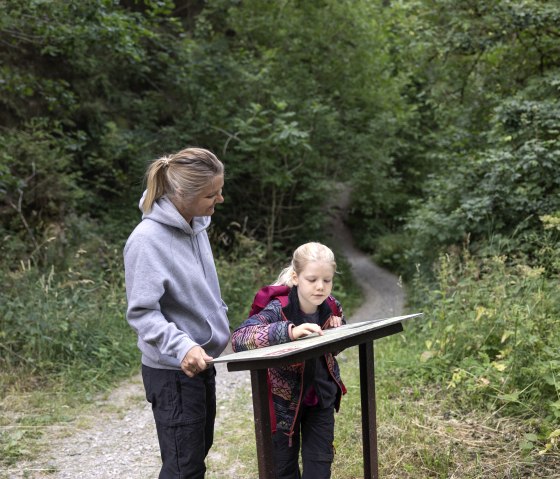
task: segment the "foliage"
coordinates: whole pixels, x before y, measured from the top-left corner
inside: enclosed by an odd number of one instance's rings
[[[446,0],[427,0],[394,4],[388,17],[392,34],[387,37],[393,56],[395,77],[406,105],[400,115],[393,114],[393,132],[386,162],[391,168],[388,195],[379,194],[383,189],[359,187],[353,223],[358,231],[367,231],[360,244],[372,251],[379,250],[382,235],[403,231],[409,240],[404,254],[383,259],[410,276],[417,261],[429,265],[446,246],[460,244],[469,236],[471,247],[476,248],[493,235],[512,237],[539,229],[538,216],[552,213],[558,209],[558,129],[558,69],[560,65],[560,52],[557,41],[560,10],[556,4],[540,1],[450,2]],[[524,240],[511,247],[531,248]]]
[[[371,143],[377,118],[390,97],[379,95],[378,85],[386,84],[385,66],[387,59],[376,22],[375,9],[369,2],[290,2],[283,4],[253,0],[230,9],[229,26],[234,35],[230,38],[231,51],[245,71],[236,89],[245,84],[251,91],[241,88],[241,96],[247,100],[236,108],[235,116],[222,127],[229,134],[226,142],[231,175],[231,193],[234,198],[243,197],[242,203],[231,201],[231,208],[235,208],[237,220],[247,217],[249,228],[258,238],[266,239],[268,254],[275,248],[295,245],[319,230],[325,222],[320,207],[325,204],[331,181],[348,179],[353,166],[370,159],[373,147]]]
[[[3,288],[1,293],[3,308],[0,320],[0,335],[2,342],[0,360],[6,379],[9,371],[17,371],[43,378],[61,375],[70,381],[66,374],[73,369],[80,375],[91,368],[91,361],[95,361],[95,381],[101,383],[130,370],[135,344],[127,333],[128,327],[123,316],[125,299],[121,287],[123,276],[122,265],[115,259],[119,257],[114,249],[101,243],[92,251],[80,249],[75,252],[77,258],[72,267],[65,271],[56,271],[53,266],[47,274],[29,264],[22,264],[19,271],[2,271]],[[82,381],[90,381],[84,377]]]
[[[227,167],[226,203],[215,225],[224,231],[232,221],[245,221],[251,234],[266,241],[269,255],[280,246],[290,247],[301,241],[303,225],[309,235],[323,227],[321,211],[328,187],[325,180],[347,178],[350,166],[371,157],[370,134],[375,127],[374,119],[389,97],[380,94],[378,85],[388,84],[385,65],[388,60],[375,19],[375,8],[367,2],[289,2],[287,8],[275,2],[222,0],[195,5],[191,2],[143,2],[96,0],[59,2],[3,1],[0,28],[2,33],[0,101],[4,113],[0,115],[0,227],[5,235],[24,241],[17,248],[14,241],[2,246],[12,262],[30,259],[49,268],[37,250],[46,231],[54,224],[62,231],[67,214],[105,219],[124,209],[125,217],[133,214],[147,160],[191,144],[216,150]],[[64,247],[63,237],[54,240]],[[283,28],[270,29],[272,23]]]
[[[321,181],[318,175],[305,175],[301,177],[299,173],[310,155],[305,153],[311,150],[308,140],[309,133],[301,130],[295,117],[295,112],[285,111],[286,104],[276,104],[274,110],[268,110],[257,104],[251,104],[249,110],[247,119],[238,118],[234,124],[238,141],[235,150],[253,159],[250,165],[246,163],[237,167],[233,174],[238,181],[242,180],[244,184],[251,183],[259,184],[258,199],[250,219],[257,229],[262,220],[268,255],[272,254],[276,242],[290,238],[289,230],[309,228],[308,222],[301,222],[301,215],[308,207],[296,193],[299,189],[308,192],[303,198],[312,198],[317,194],[314,190],[320,188]]]
[[[115,7],[114,2],[99,0],[60,2],[28,1],[23,2],[3,1],[0,28],[2,32],[0,99],[3,112],[0,116],[0,227],[3,237],[7,234],[24,242],[14,249],[14,242],[1,245],[8,260],[30,259],[49,268],[37,250],[42,246],[42,237],[47,236],[64,247],[64,237],[52,236],[52,230],[64,231],[66,217],[73,214],[100,217],[113,202],[128,197],[125,185],[141,175],[130,158],[145,159],[140,150],[153,138],[147,132],[146,114],[150,109],[148,92],[158,80],[151,74],[166,60],[156,54],[150,20]]]
[[[246,319],[248,311],[256,291],[262,286],[270,283],[272,274],[266,260],[266,250],[264,245],[240,233],[236,233],[234,242],[235,248],[226,255],[221,254],[216,263],[224,300],[228,306],[228,317],[232,331]]]
[[[522,261],[513,262],[505,256],[494,256],[481,259],[472,257],[465,250],[462,255],[452,254],[441,257],[438,263],[436,288],[429,290],[418,288],[414,304],[421,304],[427,316],[418,331],[426,346],[421,358],[425,364],[424,369],[433,380],[444,382],[448,390],[457,390],[457,396],[468,408],[472,404],[495,413],[517,415],[540,420],[541,434],[560,420],[560,364],[558,358],[560,298],[557,278],[548,276],[544,267],[530,267]],[[557,262],[559,250],[556,246],[555,257]]]
[[[408,225],[418,251],[428,251],[433,244],[447,245],[461,242],[468,234],[475,245],[493,235],[514,235],[518,238],[517,247],[527,243],[524,239],[529,232],[538,230],[540,226],[539,216],[551,214],[560,209],[560,182],[556,172],[560,167],[560,148],[557,137],[560,126],[560,102],[555,97],[559,93],[560,78],[556,75],[548,75],[532,83],[516,98],[509,99],[500,106],[493,117],[494,127],[488,135],[491,146],[467,157],[450,174],[435,177],[426,183],[427,200],[417,200]],[[548,90],[551,97],[543,100],[526,98],[535,89],[542,95]]]
[[[52,241],[53,236],[58,237],[66,216],[83,199],[84,193],[79,187],[79,174],[60,174],[72,164],[72,155],[70,151],[77,140],[70,135],[65,136],[61,125],[51,124],[47,121],[33,120],[28,129],[4,134],[0,131],[0,141],[3,145],[0,155],[0,196],[4,201],[3,217],[4,221],[0,223],[0,234],[4,240],[0,244],[0,250],[7,261],[26,257],[25,253],[29,251],[29,259],[35,264],[45,264],[43,253],[45,243]]]

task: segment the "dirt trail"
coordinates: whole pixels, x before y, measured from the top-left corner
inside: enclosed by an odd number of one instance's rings
[[[397,316],[403,313],[405,294],[400,279],[372,262],[369,256],[355,248],[351,234],[345,223],[350,201],[350,191],[346,188],[339,186],[339,193],[333,196],[337,199],[336,206],[331,208],[330,213],[332,220],[332,241],[340,250],[351,265],[353,275],[362,288],[364,295],[364,301],[360,308],[349,318],[349,322],[357,322],[374,319]]]
[[[89,426],[75,425],[59,429],[54,428],[48,438],[49,448],[33,462],[21,464],[9,471],[0,471],[0,477],[12,479],[28,478],[89,479],[152,479],[157,477],[160,465],[159,450],[150,406],[145,400],[140,376],[136,376],[116,389],[105,399],[100,401],[95,416],[80,419]],[[332,240],[351,264],[353,273],[364,290],[364,303],[348,321],[353,322],[400,315],[403,309],[404,293],[398,278],[372,263],[368,257],[355,248],[350,234],[344,224],[344,215],[349,203],[349,193],[341,188],[336,207],[329,208],[332,219]],[[227,423],[227,414],[235,414],[235,408],[228,401],[236,388],[250,388],[250,377],[248,372],[228,373],[224,364],[217,364],[217,390],[218,412],[216,429]],[[219,460],[219,452],[214,449],[210,451],[209,460]]]

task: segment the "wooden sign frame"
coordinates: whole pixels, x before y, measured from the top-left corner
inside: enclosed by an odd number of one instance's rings
[[[330,330],[326,330],[324,335],[315,335],[288,343],[225,355],[215,359],[214,363],[225,362],[229,371],[250,370],[251,376],[252,396],[259,475],[259,479],[275,479],[272,449],[272,438],[267,383],[267,369],[304,361],[315,357],[319,357],[327,352],[340,351],[353,346],[359,346],[360,387],[361,396],[364,479],[378,479],[378,463],[374,363],[374,353],[373,344],[375,340],[404,331],[402,323],[406,320],[421,316],[422,312],[396,317],[349,324]]]

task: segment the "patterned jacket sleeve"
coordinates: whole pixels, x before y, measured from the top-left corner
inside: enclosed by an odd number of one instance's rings
[[[241,324],[232,334],[232,350],[236,352],[264,347],[290,342],[289,329],[291,323],[283,318],[281,303],[277,300],[272,300],[269,304],[258,313],[250,317]]]
[[[341,314],[340,313],[342,323],[343,325],[346,324],[346,320],[342,307],[341,303],[335,298],[335,302]]]

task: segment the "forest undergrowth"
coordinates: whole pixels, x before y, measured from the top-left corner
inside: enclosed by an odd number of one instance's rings
[[[473,478],[551,478],[560,471],[560,454],[558,449],[557,378],[558,285],[528,266],[508,265],[504,258],[490,258],[482,262],[464,255],[442,257],[438,271],[439,288],[428,288],[419,277],[409,286],[411,310],[425,312],[422,320],[407,324],[404,334],[376,342],[380,456],[383,477],[406,478],[442,477]],[[0,453],[2,467],[11,467],[38,454],[50,426],[78,422],[82,409],[94,403],[99,393],[110,389],[137,369],[134,339],[123,316],[122,270],[110,247],[105,253],[114,260],[101,262],[112,267],[91,275],[72,269],[40,275],[31,267],[5,275],[3,341],[1,384]],[[342,353],[340,362],[349,392],[337,421],[336,478],[358,477],[361,466],[359,383],[356,353],[351,349]],[[269,281],[272,269],[259,254],[244,254],[259,251],[259,245],[245,238],[234,257],[218,259],[226,298],[239,315],[239,322],[254,291],[252,284]],[[335,287],[350,313],[360,300],[357,285],[346,279]],[[238,448],[223,460],[242,463],[249,472],[255,455],[250,442],[245,450]],[[252,437],[252,420],[238,415],[228,429]],[[91,254],[84,251],[79,255],[80,264],[90,264]],[[535,381],[535,370],[546,380]],[[217,441],[232,441],[218,433]],[[341,261],[341,270],[347,272],[348,265]],[[34,317],[35,321],[21,322],[25,318]]]

